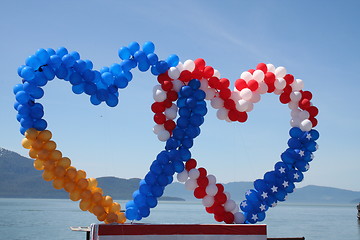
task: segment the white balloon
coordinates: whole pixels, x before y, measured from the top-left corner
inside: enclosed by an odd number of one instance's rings
[[[240,100],[241,99],[242,99],[240,95],[240,91],[239,91],[235,88],[234,87],[234,91],[231,92],[231,94],[230,98],[236,102]]]
[[[166,130],[161,130],[160,132],[159,130],[158,136],[157,134],[159,140],[163,142],[167,141],[170,137],[170,133]]]
[[[219,78],[221,77],[219,76],[221,76],[219,71],[215,69],[214,68],[214,72],[213,76]]]
[[[288,106],[291,110],[299,108],[298,107],[298,102],[296,102],[290,101],[288,104]]]
[[[245,110],[248,108],[249,102],[243,99],[240,99],[240,100],[236,102],[236,109],[241,112],[247,111]]]
[[[247,107],[246,112],[251,112],[253,110],[254,106],[255,105],[251,102],[249,102]]]
[[[228,212],[230,212],[236,208],[236,202],[234,200],[230,199],[226,201],[224,205],[224,209]]]
[[[217,118],[220,120],[226,120],[226,119],[228,115],[228,110],[222,107],[223,108],[218,109],[216,115],[217,113]]]
[[[188,179],[188,174],[187,170],[185,170],[177,174],[177,180],[180,182],[186,182]]]
[[[257,81],[257,82],[261,82],[265,80],[264,79],[265,75],[263,71],[259,70],[255,70],[253,74],[251,75],[253,75],[253,79]]]
[[[217,194],[218,190],[217,186],[214,184],[209,184],[206,188],[206,194],[210,196],[215,196]]]
[[[214,97],[210,102],[212,107],[216,109],[219,109],[223,107],[224,106],[224,102],[223,99],[222,99],[219,97]]]
[[[236,212],[234,215],[234,222],[237,224],[243,224],[245,221],[245,217],[243,213],[241,212]]]
[[[173,90],[177,92],[179,92],[182,86],[184,85],[182,81],[178,80],[174,80],[173,82],[172,80],[173,86]]]
[[[290,93],[290,97],[291,101],[296,102],[300,101],[302,96],[301,92],[295,91],[294,91]]]
[[[170,67],[169,71],[168,69],[168,74],[171,79],[178,79],[180,75],[180,72],[178,68],[174,67]]]
[[[293,91],[299,91],[303,89],[304,88],[304,84],[302,80],[300,79],[295,79],[293,83],[289,85],[291,86]]]
[[[268,89],[268,87],[266,83],[264,82],[260,82],[259,85],[258,89],[255,91],[256,93],[263,94],[267,93]]]
[[[195,68],[195,64],[193,60],[186,60],[183,65],[184,69],[189,71],[192,72]]]
[[[290,122],[291,127],[299,127],[299,122],[297,122],[293,119],[291,119]]]
[[[291,112],[291,117],[294,118],[298,118],[299,114],[300,114],[301,110],[297,109],[293,109]]]
[[[210,174],[210,175],[207,176],[208,180],[209,180],[209,184],[216,184],[216,177],[215,176]]]
[[[277,78],[274,83],[275,88],[278,89],[282,90],[283,89],[286,87],[286,80],[282,78]]]
[[[267,66],[267,71],[270,72],[274,73],[275,71],[275,66],[272,64],[266,64]]]
[[[214,98],[216,95],[216,90],[211,88],[208,88],[204,91],[206,95],[206,99],[205,97],[206,100],[210,100]]]
[[[310,131],[312,128],[312,124],[310,120],[307,119],[303,120],[300,124],[300,129],[303,131]]]
[[[234,214],[240,211],[240,208],[238,204],[236,204],[235,210],[234,208],[231,212]]]
[[[276,78],[282,78],[286,75],[287,71],[286,73],[286,68],[281,66],[279,68],[278,66],[275,70],[275,74]]]
[[[252,74],[249,72],[246,71],[242,73],[240,77],[242,79],[246,81],[252,80],[253,78]]]
[[[242,98],[243,99],[247,101],[249,101],[251,99],[252,95],[252,91],[248,88],[245,88],[240,91],[240,95]]]
[[[249,101],[253,103],[256,103],[260,101],[261,99],[261,97],[259,93],[253,92],[252,95],[251,99]]]
[[[189,173],[189,177],[190,179],[194,179],[196,180],[200,175],[200,173],[198,169],[194,168],[190,170]]]
[[[186,189],[191,191],[195,190],[198,186],[197,181],[193,179],[188,179],[185,183],[185,187]]]
[[[184,70],[183,63],[181,62],[180,61],[176,67],[179,71],[180,73]]]
[[[155,134],[159,134],[159,132],[165,130],[164,125],[160,124],[156,124],[153,128],[153,131]]]
[[[172,108],[167,108],[165,111],[165,115],[167,119],[171,119],[172,120],[176,118],[177,116],[177,108],[176,110]]]
[[[201,86],[200,84],[200,89],[204,91],[208,88],[208,80],[206,79],[202,79],[201,81],[200,79]]]
[[[306,120],[304,119],[309,119],[310,115],[308,111],[304,110],[300,112],[298,116],[301,121]]]
[[[228,114],[225,119],[226,122],[232,123],[233,122],[228,116]]]
[[[214,197],[207,195],[202,199],[202,203],[204,207],[211,207],[214,203],[215,202]]]
[[[167,95],[166,91],[162,90],[163,89],[159,89],[155,91],[153,95],[154,100],[157,102],[162,102],[166,100],[167,99]]]
[[[283,93],[283,89],[275,89],[273,93],[276,95],[279,95]]]
[[[227,199],[231,199],[231,194],[228,192],[224,191],[225,196],[226,194]]]

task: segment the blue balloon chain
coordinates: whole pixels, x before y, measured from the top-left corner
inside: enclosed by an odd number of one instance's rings
[[[246,199],[240,203],[240,209],[244,212],[247,223],[254,223],[265,220],[265,213],[269,207],[275,207],[278,201],[284,201],[288,193],[292,193],[295,187],[294,183],[303,181],[303,172],[306,172],[309,168],[309,162],[311,162],[313,158],[313,154],[317,149],[316,141],[319,137],[319,132],[313,129],[308,132],[304,132],[298,128],[296,127],[290,129],[290,134],[291,138],[288,141],[289,148],[284,151],[281,155],[281,161],[277,162],[274,167],[274,170],[265,173],[263,179],[258,179],[254,181],[254,189],[247,191],[245,195]]]
[[[56,50],[50,48],[46,49],[39,49],[35,54],[28,57],[23,65],[18,68],[18,75],[23,78],[23,83],[15,86],[13,90],[16,100],[14,107],[18,112],[17,119],[21,123],[20,131],[23,135],[27,129],[34,128],[40,131],[47,129],[47,122],[43,119],[44,113],[43,105],[39,103],[35,103],[35,99],[41,99],[44,94],[43,86],[56,77],[69,82],[72,86],[72,91],[76,94],[80,94],[84,93],[90,96],[90,102],[94,105],[98,105],[104,101],[109,107],[115,107],[119,101],[119,94],[118,90],[125,88],[132,79],[131,69],[138,67],[139,71],[146,71],[150,69],[152,74],[156,76],[167,71],[171,67],[177,66],[179,59],[177,55],[170,55],[165,61],[158,60],[158,56],[154,53],[155,47],[152,42],[146,42],[140,51],[140,45],[136,42],[131,42],[129,46],[120,48],[118,52],[121,62],[112,64],[110,67],[104,67],[99,71],[92,69],[94,64],[89,60],[81,60],[78,52],[74,51],[69,53],[67,49],[63,47]]]
[[[166,186],[173,182],[173,174],[182,172],[184,169],[184,162],[188,161],[191,157],[190,149],[193,145],[193,141],[200,133],[200,127],[203,123],[207,111],[205,99],[206,93],[200,89],[200,80],[194,79],[181,88],[178,94],[177,106],[179,107],[179,117],[175,128],[172,135],[166,142],[165,150],[159,153],[156,158],[152,163],[149,171],[139,185],[139,189],[133,193],[133,200],[126,203],[126,218],[130,220],[140,220],[145,217],[148,217],[150,213],[150,208],[154,208],[157,204],[157,199],[162,196]]]

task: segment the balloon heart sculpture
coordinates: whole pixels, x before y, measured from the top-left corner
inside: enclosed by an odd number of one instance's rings
[[[103,68],[99,71],[93,70],[92,61],[82,60],[77,52],[69,52],[64,48],[59,48],[56,52],[52,49],[40,49],[33,55],[26,59],[26,64],[18,67],[18,75],[23,78],[23,83],[14,87],[16,102],[14,106],[18,112],[17,119],[21,124],[20,131],[25,137],[22,142],[23,147],[27,148],[37,170],[43,170],[43,179],[52,182],[54,188],[68,191],[70,200],[79,201],[80,210],[92,212],[99,220],[108,223],[123,223],[127,220],[139,220],[150,215],[150,208],[156,207],[158,198],[162,196],[165,188],[173,181],[173,176],[176,172],[179,182],[184,182],[187,189],[193,191],[195,197],[202,200],[207,212],[213,213],[216,221],[228,223],[254,223],[265,219],[265,213],[269,207],[274,207],[278,201],[284,201],[287,195],[295,189],[294,183],[302,181],[303,175],[309,168],[309,163],[313,158],[313,152],[317,150],[316,141],[320,135],[314,128],[317,124],[318,109],[311,104],[312,94],[308,91],[303,91],[303,82],[286,73],[285,67],[275,67],[271,64],[259,63],[256,68],[243,72],[240,78],[235,81],[234,91],[229,90],[230,82],[227,78],[220,78],[220,72],[207,65],[203,59],[189,60],[181,63],[176,55],[171,55],[164,61],[158,60],[153,42],[146,42],[140,51],[139,43],[133,42],[127,47],[122,47],[118,53],[122,61]],[[132,79],[131,70],[137,67],[141,71],[151,70],[152,74],[156,76],[159,84],[154,87],[153,94],[155,102],[151,106],[156,124],[153,130],[160,141],[166,142],[165,147],[151,164],[150,170],[139,184],[139,189],[133,193],[133,200],[126,203],[126,211],[121,211],[120,205],[109,196],[104,196],[102,189],[98,187],[96,179],[86,177],[85,171],[76,169],[69,158],[63,156],[52,139],[52,133],[47,129],[47,122],[43,119],[44,113],[42,104],[34,101],[43,97],[44,93],[42,87],[55,78],[63,79],[72,85],[72,91],[76,94],[84,93],[90,96],[90,102],[95,105],[104,102],[111,107],[118,105],[119,89],[125,88]],[[290,106],[292,119],[288,147],[281,155],[281,161],[276,163],[273,170],[265,173],[263,179],[254,180],[254,188],[246,192],[244,201],[237,205],[220,183],[216,183],[215,176],[208,174],[205,168],[196,168],[197,162],[192,158],[190,150],[196,137],[200,134],[200,129],[207,111],[205,100],[211,100],[211,106],[217,109],[217,117],[228,122],[245,122],[255,102],[260,101],[261,95],[268,92],[278,94],[281,102]]]

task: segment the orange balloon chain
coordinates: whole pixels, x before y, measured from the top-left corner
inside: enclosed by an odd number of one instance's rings
[[[43,170],[42,176],[45,181],[52,181],[52,184],[55,189],[63,189],[69,193],[69,198],[73,201],[80,201],[79,206],[81,210],[88,211],[96,216],[99,221],[103,221],[106,223],[124,223],[126,220],[125,214],[121,211],[121,207],[119,203],[113,201],[112,196],[103,196],[103,190],[97,186],[97,180],[94,178],[86,178],[86,172],[83,170],[78,170],[73,166],[71,164],[71,160],[67,157],[63,157],[61,151],[57,150],[55,141],[51,140],[53,134],[48,130],[38,131],[34,128],[30,128],[25,133],[25,137],[22,141],[22,146],[27,149],[29,149],[29,156],[34,159],[34,168],[38,170]]]

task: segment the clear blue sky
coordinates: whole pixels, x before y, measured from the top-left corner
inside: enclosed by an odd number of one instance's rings
[[[358,105],[360,57],[359,1],[173,1],[119,1],[115,0],[59,1],[5,1],[0,4],[0,68],[0,146],[27,156],[27,152],[20,144],[22,137],[13,107],[14,97],[11,88],[22,80],[17,75],[17,67],[39,48],[57,48],[61,46],[80,53],[82,59],[91,59],[96,69],[118,62],[117,50],[132,41],[154,41],[159,58],[165,59],[169,54],[177,54],[182,62],[188,59],[204,58],[208,64],[216,68],[233,83],[243,71],[253,68],[260,62],[272,63],[276,66],[285,66],[290,74],[305,81],[305,90],[311,90],[314,96],[312,102],[320,109],[318,130],[321,136],[318,142],[320,146],[301,186],[310,184],[336,187],[360,191],[359,125],[360,109]],[[99,106],[92,106],[87,95],[73,95],[69,83],[56,79],[44,87],[45,95],[40,101],[45,106],[45,116],[59,149],[73,161],[73,165],[88,172],[89,177],[114,176],[125,178],[144,177],[152,161],[164,146],[152,132],[153,122],[150,107],[152,101],[152,88],[158,82],[151,74],[135,72],[134,78],[127,88],[121,91],[119,105],[115,108],[109,108],[103,104]],[[199,163],[222,182],[239,181],[252,181],[263,176],[265,172],[271,170],[285,149],[288,136],[290,113],[288,107],[279,103],[277,95],[266,95],[254,108],[245,124],[229,123],[217,120],[215,111],[210,110],[205,119],[201,134],[195,141],[192,153]]]

